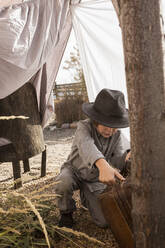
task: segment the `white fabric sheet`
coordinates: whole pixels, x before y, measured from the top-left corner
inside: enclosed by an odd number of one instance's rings
[[[165,1],[163,0],[161,0],[160,3],[161,13],[163,20],[162,25],[163,23],[163,32],[165,36]]]
[[[39,110],[42,116],[43,126],[47,120],[49,114],[48,113],[52,106],[50,106],[50,94],[59,66],[70,32],[72,26],[69,9],[69,1],[63,0],[35,0],[4,8],[0,8],[0,89],[0,99],[1,99],[9,95],[15,91],[25,83],[30,80],[36,88]]]
[[[123,91],[126,97],[127,97],[125,76],[123,51],[122,42],[121,32],[116,14],[114,9],[110,0],[86,1],[85,2],[82,0],[81,3],[74,5],[73,3],[71,8],[72,12],[73,24],[80,51],[80,55],[85,75],[86,82],[89,95],[89,100],[93,101],[100,90],[105,87],[113,89],[117,89]]]
[[[80,52],[80,56],[83,68],[87,89],[90,102],[94,101],[95,97],[102,88],[109,88],[115,90],[119,90],[123,92],[125,96],[126,102],[127,107],[128,105],[126,85],[125,71],[123,51],[121,31],[117,17],[116,13],[110,0],[96,0],[98,1],[91,0],[78,2],[73,0],[71,8],[73,25],[78,43],[79,48]],[[123,129],[123,131],[129,139],[129,129]]]
[[[53,35],[55,33],[50,30],[50,24],[52,20],[52,15],[53,1],[49,1],[41,0],[41,4],[39,1],[34,1],[16,5],[6,8],[1,8],[0,11],[0,76],[1,74],[0,83],[0,98],[3,98],[12,93],[31,78],[45,62],[48,55],[53,45],[53,41],[51,38],[51,34],[49,39],[45,39],[45,34],[47,37],[50,31]]]

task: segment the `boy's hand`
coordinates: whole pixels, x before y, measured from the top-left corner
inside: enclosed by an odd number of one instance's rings
[[[126,156],[125,161],[126,163],[126,161],[130,161],[131,157],[131,151],[129,151]]]
[[[106,160],[101,158],[102,159],[98,159],[95,163],[95,164],[99,170],[99,178],[100,182],[108,184],[111,184],[115,182],[115,177],[119,179],[120,180],[124,181],[125,179],[117,170],[110,166]]]

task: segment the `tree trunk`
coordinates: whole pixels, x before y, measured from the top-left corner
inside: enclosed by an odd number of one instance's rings
[[[30,83],[26,83],[22,87],[12,94],[5,98],[0,100],[0,116],[13,116],[11,115],[20,116],[25,116],[29,119],[18,119],[4,120],[0,120],[0,137],[5,138],[11,141],[14,148],[16,156],[15,159],[20,160],[25,160],[40,153],[45,150],[42,127],[41,126],[41,122],[39,113],[38,108],[36,96],[34,87]],[[1,153],[0,161],[5,163],[6,159],[5,154],[3,156]]]
[[[132,217],[133,217],[136,248],[164,248],[165,226],[165,184],[164,180],[165,170],[165,133],[164,86],[163,65],[162,40],[160,21],[160,2],[157,0],[119,0],[120,23],[122,30],[127,84],[128,94],[131,137],[132,160],[133,206]]]

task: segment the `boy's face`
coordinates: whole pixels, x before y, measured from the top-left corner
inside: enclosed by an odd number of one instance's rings
[[[99,134],[100,133],[103,137],[108,138],[117,132],[117,128],[112,128],[104,126],[105,125],[98,124],[96,127],[96,128]]]

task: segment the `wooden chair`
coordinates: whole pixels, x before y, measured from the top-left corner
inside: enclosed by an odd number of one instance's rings
[[[46,147],[44,143],[43,132],[41,125],[41,121],[37,103],[36,95],[34,87],[30,83],[26,83],[25,85],[18,90],[12,94],[5,98],[0,100],[0,116],[9,116],[13,115],[18,116],[23,116],[30,117],[27,119],[20,119],[4,120],[0,120],[0,137],[5,138],[11,141],[9,145],[0,146],[0,162],[12,162],[14,179],[15,180],[14,189],[22,186],[20,167],[20,160],[24,161],[23,162],[24,168],[24,173],[30,170],[29,162],[29,158],[34,156],[42,152],[41,171],[41,175],[42,177],[46,175]],[[20,180],[17,179],[20,178]]]

